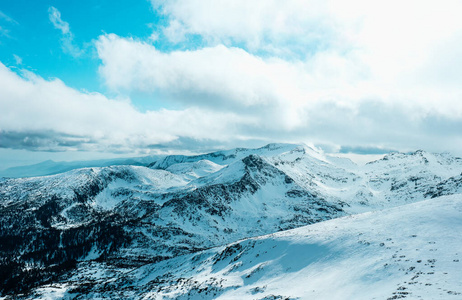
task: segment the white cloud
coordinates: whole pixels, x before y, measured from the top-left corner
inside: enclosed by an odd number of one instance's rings
[[[274,80],[280,79],[272,77],[276,71],[287,72],[283,63],[276,60],[270,64],[238,48],[228,48],[221,45],[194,51],[177,51],[169,53],[162,53],[149,44],[119,37],[114,35],[101,36],[97,44],[98,53],[103,62],[100,72],[109,87],[121,90],[136,90],[150,92],[161,90],[177,96],[178,100],[190,104],[203,104],[209,106],[219,106],[219,103],[209,102],[210,98],[220,101],[229,96],[228,102],[236,102],[244,106],[264,105],[270,103],[275,92],[270,90],[275,87]],[[224,106],[230,103],[220,103]],[[197,97],[190,97],[196,93]],[[270,92],[266,92],[269,88]]]
[[[173,0],[169,1],[151,0],[153,8],[169,17],[170,25],[164,30],[171,31],[175,39],[181,39],[186,34],[198,34],[209,40],[227,44],[229,40],[259,47],[263,47],[270,43],[280,47],[291,46],[286,44],[308,41],[321,43],[325,46],[346,49],[358,47],[394,54],[405,53],[430,45],[434,41],[442,39],[460,29],[461,23],[459,16],[462,6],[459,0],[449,0],[442,2],[431,0],[410,0],[405,2],[394,0],[379,3],[365,0],[289,0],[282,2],[275,0]]]
[[[435,86],[435,81],[442,83],[455,94],[459,88],[455,82],[459,81],[462,71],[462,62],[459,58],[462,50],[462,20],[459,13],[462,9],[462,2],[455,0],[440,2],[433,0],[412,0],[406,1],[392,0],[380,3],[364,0],[288,0],[283,2],[275,0],[257,0],[253,1],[239,0],[179,0],[167,1],[151,0],[153,7],[167,16],[171,23],[163,30],[173,42],[181,41],[188,45],[187,35],[199,35],[212,46],[223,44],[229,47],[242,47],[248,52],[258,56],[262,52],[291,61],[296,58],[308,63],[313,62],[318,65],[323,58],[328,65],[321,76],[336,75],[340,72],[349,72],[340,80],[348,84],[357,79],[357,70],[343,69],[346,64],[354,65],[361,69],[361,73],[368,76],[369,84],[365,87],[375,94],[393,91],[417,90],[418,94],[428,84]],[[423,91],[423,96],[428,95],[427,91]],[[448,81],[454,82],[448,87]]]
[[[111,89],[127,94],[139,92],[154,96],[157,101],[175,101],[186,107],[202,107],[219,112],[230,111],[254,118],[257,123],[246,128],[247,135],[271,139],[305,140],[330,144],[401,149],[426,148],[435,150],[456,149],[461,146],[462,137],[456,129],[462,124],[462,91],[459,84],[462,77],[462,22],[457,13],[462,7],[462,3],[452,0],[442,3],[431,1],[391,1],[380,3],[359,0],[345,1],[191,1],[152,1],[154,8],[166,15],[171,22],[162,32],[182,49],[189,45],[196,49],[163,52],[142,41],[110,35],[101,36],[97,42],[98,54],[102,62],[100,74]],[[190,35],[200,35],[208,46],[198,49]]]
[[[0,109],[3,113],[0,119],[0,130],[4,137],[2,144],[8,140],[9,144],[1,147],[18,147],[26,145],[33,150],[79,150],[102,151],[121,151],[134,152],[145,149],[154,144],[161,144],[174,141],[181,137],[187,137],[193,139],[209,139],[221,141],[230,137],[225,134],[238,134],[231,128],[236,124],[245,124],[250,121],[231,113],[210,113],[206,110],[195,109],[150,111],[143,113],[136,110],[128,100],[111,100],[100,94],[94,93],[82,93],[68,87],[58,79],[47,81],[29,72],[25,72],[23,78],[0,63]],[[27,138],[32,138],[34,143],[28,143]]]
[[[327,35],[333,37],[336,33],[335,24],[332,24],[330,19],[326,18],[328,8],[323,1],[303,0],[289,0],[282,2],[275,0],[257,0],[251,1],[239,0],[235,1],[231,0],[216,1],[210,0],[181,0],[165,1],[151,0],[153,7],[170,18],[170,24],[164,29],[164,33],[172,42],[182,42],[188,34],[199,34],[211,43],[222,43],[228,45],[233,43],[244,43],[249,49],[262,49],[271,50],[271,44],[277,44],[278,48],[273,50],[280,52],[290,51],[294,47],[318,47],[325,42],[331,42],[323,38]]]
[[[250,54],[239,48],[228,48],[222,45],[202,49],[195,51],[177,51],[169,53],[162,53],[149,44],[119,37],[114,35],[101,36],[97,44],[98,53],[103,62],[100,73],[109,87],[123,93],[129,92],[160,93],[161,100],[170,99],[187,107],[203,107],[217,111],[231,111],[245,115],[252,115],[258,118],[276,115],[273,123],[266,125],[270,128],[278,127],[293,128],[300,121],[297,112],[300,106],[317,99],[312,94],[325,93],[326,86],[311,92],[302,85],[315,81],[313,77],[305,72],[306,64],[289,64],[279,59],[265,60]]]
[[[462,140],[457,129],[462,127],[461,119],[452,120],[430,113],[415,122],[400,105],[390,105],[377,101],[363,101],[356,107],[346,106],[334,101],[318,101],[308,108],[303,106],[291,111],[298,122],[290,127],[290,115],[284,115],[283,105],[264,108],[243,115],[231,109],[211,107],[192,107],[181,110],[161,110],[142,113],[136,110],[128,100],[114,100],[97,93],[83,93],[68,87],[57,79],[47,81],[27,71],[21,77],[0,63],[0,109],[3,113],[0,121],[1,147],[9,148],[54,151],[77,150],[115,152],[145,153],[151,149],[164,146],[187,149],[215,146],[255,145],[255,139],[263,142],[276,141],[298,142],[302,141],[325,144],[380,147],[390,149],[410,150],[422,147],[436,151],[449,150],[457,152],[462,148]]]
[[[159,93],[185,105],[204,106],[215,109],[232,109],[239,111],[256,109],[264,112],[269,109],[275,109],[280,113],[287,113],[289,117],[287,122],[297,123],[297,114],[302,109],[311,109],[315,103],[331,101],[340,105],[354,108],[366,100],[382,101],[386,103],[401,105],[414,117],[423,117],[430,112],[436,112],[446,117],[462,117],[462,104],[459,100],[460,89],[458,84],[449,85],[421,85],[422,75],[419,69],[406,69],[407,78],[401,74],[405,66],[395,71],[393,81],[389,74],[363,62],[364,54],[360,52],[350,52],[344,56],[334,51],[323,51],[304,61],[287,61],[277,58],[262,58],[247,52],[242,49],[220,45],[192,51],[177,51],[165,53],[146,43],[111,35],[101,36],[97,43],[98,54],[102,60],[100,73],[110,88],[123,92],[138,91],[149,93]],[[423,60],[420,69],[428,62]]]
[[[437,151],[448,150],[460,153],[462,148],[462,92],[460,86],[462,75],[462,21],[457,14],[462,4],[452,0],[437,4],[433,1],[419,1],[375,3],[360,0],[346,1],[259,0],[251,1],[174,1],[153,1],[153,5],[168,17],[169,25],[146,42],[110,34],[100,36],[95,45],[102,63],[99,72],[106,85],[126,99],[135,93],[167,106],[181,109],[139,112],[126,100],[112,100],[100,94],[81,93],[68,87],[59,80],[45,80],[30,73],[22,77],[0,65],[0,111],[7,112],[0,120],[0,130],[7,132],[13,146],[15,139],[30,135],[27,145],[61,149],[73,148],[90,150],[127,151],[183,141],[185,149],[193,143],[221,145],[240,144],[252,140],[297,142],[302,141],[339,146],[408,150],[420,148]],[[56,9],[50,7],[50,19],[72,46],[72,33]],[[165,36],[185,50],[163,52],[151,45],[162,43]],[[198,49],[190,35],[201,36],[206,46]]]
[[[61,18],[61,14],[59,10],[52,6],[48,8],[49,18],[55,28],[61,31],[62,35],[62,39],[61,39],[63,51],[75,57],[80,56],[83,52],[79,47],[75,45],[74,40],[74,36],[70,29],[69,23],[62,20]]]

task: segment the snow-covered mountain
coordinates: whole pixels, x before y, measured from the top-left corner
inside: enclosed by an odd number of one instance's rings
[[[462,160],[447,154],[433,154],[422,151],[407,154],[393,153],[361,167],[347,159],[330,156],[306,145],[272,144],[258,149],[236,149],[195,156],[178,156],[156,157],[142,166],[126,165],[78,169],[51,176],[0,180],[0,290],[5,295],[16,295],[28,291],[24,298],[51,297],[53,293],[67,297],[140,298],[182,297],[186,298],[236,298],[278,299],[305,297],[310,289],[296,289],[297,280],[284,282],[281,277],[295,277],[301,272],[316,283],[315,273],[329,283],[347,269],[346,265],[359,257],[382,259],[390,264],[383,253],[369,254],[365,245],[349,248],[357,242],[351,232],[370,231],[365,243],[370,239],[383,239],[376,231],[383,231],[396,241],[401,231],[385,222],[401,222],[404,230],[418,219],[411,219],[405,224],[398,220],[414,209],[425,211],[429,207],[446,210],[451,205],[458,205],[462,188]],[[350,277],[343,288],[343,295],[360,295],[358,288],[366,285],[358,277]],[[324,292],[321,288],[314,289],[315,298],[333,299],[326,284]],[[336,263],[345,266],[338,274],[322,271]],[[302,247],[286,237],[299,236]],[[391,282],[380,273],[377,280],[370,282]],[[280,293],[283,286],[294,285],[289,293]],[[363,212],[396,208],[372,214],[356,215]],[[351,260],[343,258],[349,250],[356,253]],[[340,245],[334,250],[324,245],[328,243]],[[408,294],[396,292],[389,297]],[[395,277],[395,269],[386,276]],[[338,299],[352,299],[339,294]],[[420,237],[411,241],[425,242]],[[272,237],[265,235],[281,232]]]
[[[48,285],[34,291],[31,297],[38,298],[53,295],[70,298],[82,293],[92,298],[112,299],[116,298],[163,299],[329,299],[460,299],[462,294],[462,242],[460,235],[462,228],[462,197],[452,195],[406,205],[390,209],[340,218],[273,234],[247,239],[216,248],[180,256],[116,274],[114,269],[98,262],[84,262],[79,264],[78,271],[71,271],[66,281],[57,285]]]

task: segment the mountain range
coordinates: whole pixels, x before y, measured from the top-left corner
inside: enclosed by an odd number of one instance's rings
[[[74,169],[49,176],[0,179],[0,292],[5,298],[48,299],[132,298],[137,299],[377,299],[420,298],[459,299],[462,292],[461,269],[458,263],[462,241],[458,234],[462,226],[462,160],[447,153],[429,153],[421,150],[410,153],[392,153],[365,165],[357,165],[348,159],[332,156],[308,145],[270,144],[258,149],[239,148],[193,156],[177,155],[153,157]]]

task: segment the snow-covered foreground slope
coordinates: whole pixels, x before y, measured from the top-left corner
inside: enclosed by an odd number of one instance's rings
[[[389,209],[340,218],[274,234],[244,240],[224,246],[148,265],[114,275],[104,264],[82,263],[64,284],[42,287],[29,296],[35,298],[47,298],[54,294],[66,298],[72,298],[84,291],[80,298],[126,298],[161,299],[330,299],[462,299],[462,293],[462,215],[462,195],[442,197]]]
[[[433,154],[421,151],[406,154],[392,153],[379,160],[360,167],[347,159],[329,156],[314,148],[305,145],[271,144],[257,149],[235,149],[194,156],[177,156],[158,157],[143,166],[128,165],[78,169],[52,176],[12,179],[0,179],[0,294],[17,294],[35,286],[58,281],[76,270],[85,277],[80,281],[93,286],[92,279],[106,283],[135,268],[154,262],[164,261],[173,262],[181,256],[248,238],[277,232],[348,215],[394,207],[447,195],[456,195],[462,192],[462,160],[447,154]],[[142,285],[139,289],[152,289],[154,285]]]

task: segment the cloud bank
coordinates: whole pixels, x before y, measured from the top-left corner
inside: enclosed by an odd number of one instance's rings
[[[0,120],[1,147],[54,151],[77,150],[122,152],[145,151],[152,149],[196,149],[235,145],[244,146],[256,142],[310,142],[341,151],[375,152],[379,149],[449,151],[462,154],[462,88],[462,20],[457,12],[462,10],[462,2],[450,0],[440,3],[432,1],[391,1],[379,3],[358,0],[348,1],[244,1],[152,0],[153,9],[167,19],[166,26],[157,26],[153,34],[154,40],[103,34],[94,41],[100,62],[99,73],[106,87],[119,96],[112,100],[101,94],[81,92],[68,87],[58,79],[46,80],[28,72],[19,75],[0,64],[0,110],[8,112]],[[132,102],[138,94],[168,108],[143,112],[136,109]],[[71,35],[68,23],[62,21],[58,10],[52,7],[49,12],[52,23],[64,36]],[[159,43],[170,44],[166,51]]]
[[[131,152],[149,149],[152,145],[172,142],[183,136],[200,140],[212,139],[220,142],[229,137],[221,133],[226,132],[238,135],[232,128],[234,124],[246,124],[246,119],[231,113],[210,113],[206,110],[192,108],[183,110],[161,110],[142,113],[136,110],[127,99],[117,100],[109,99],[99,93],[83,93],[68,87],[58,79],[48,81],[29,72],[20,76],[0,63],[0,81],[2,97],[0,97],[0,111],[5,112],[0,119],[0,147],[46,151],[60,151],[75,150],[98,151]]]

